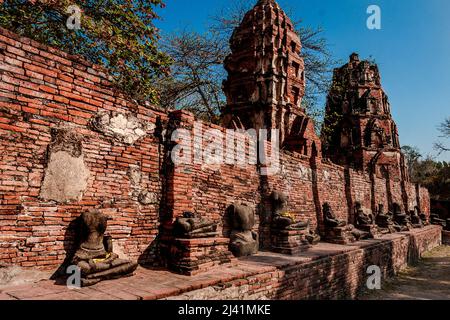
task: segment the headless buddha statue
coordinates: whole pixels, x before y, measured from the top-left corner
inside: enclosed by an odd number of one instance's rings
[[[329,203],[324,203],[323,205],[324,223],[326,227],[331,228],[343,227],[347,226],[347,222],[338,219],[332,210],[332,209]]]
[[[229,250],[237,257],[248,256],[257,253],[259,248],[259,238],[257,233],[252,230],[255,223],[255,217],[253,209],[247,206],[234,204],[227,208],[226,214],[229,220],[231,228]]]
[[[411,224],[413,227],[414,228],[422,228],[423,226],[422,220],[421,219],[419,215],[418,209],[416,206],[415,209],[410,211],[410,217],[409,217]]]
[[[395,233],[396,231],[394,224],[392,220],[392,215],[389,214],[384,212],[384,205],[379,203],[378,212],[376,216],[375,221],[378,227],[381,228],[382,233]]]
[[[373,213],[367,213],[363,210],[362,205],[360,202],[356,202],[355,204],[356,218],[356,225],[357,227],[361,227],[372,226],[374,223],[374,218],[372,214]]]
[[[289,214],[287,209],[288,205],[288,200],[285,194],[275,191],[271,194],[272,210],[272,228],[284,230],[306,230],[308,226],[308,222],[297,222],[293,216]]]
[[[407,214],[402,212],[401,206],[397,203],[393,203],[393,218],[395,226],[395,227],[399,232],[404,231],[409,231],[410,227],[412,227],[409,218]]]
[[[73,264],[78,266],[81,270],[81,282],[82,286],[89,286],[97,283],[103,280],[112,279],[132,275],[137,267],[137,263],[126,260],[120,259],[118,255],[113,252],[112,238],[104,235],[109,217],[96,210],[83,213],[81,217],[83,230],[83,240],[72,260]]]
[[[334,213],[329,203],[323,203],[323,209],[324,221],[326,236],[327,241],[336,242],[352,242],[358,240],[366,239],[370,237],[370,233],[368,232],[356,229],[353,225],[349,224],[345,221],[338,219]]]

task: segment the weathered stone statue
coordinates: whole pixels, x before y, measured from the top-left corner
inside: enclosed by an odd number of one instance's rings
[[[373,213],[367,213],[363,210],[362,205],[360,202],[356,202],[355,204],[356,218],[356,226],[358,227],[371,226],[374,224],[374,218],[372,214]]]
[[[252,230],[255,222],[254,210],[247,206],[234,204],[229,206],[226,213],[228,217],[231,226],[230,241],[229,249],[237,257],[248,256],[257,253],[259,248],[259,238],[257,233]]]
[[[405,231],[409,231],[412,227],[411,223],[407,214],[402,212],[401,206],[397,203],[393,203],[393,215],[394,225],[397,231],[401,232]]]
[[[372,238],[378,237],[379,235],[378,227],[376,226],[374,217],[372,213],[370,212],[365,212],[360,202],[356,202],[355,205],[356,227],[358,229],[369,233],[369,237]]]
[[[308,226],[308,222],[296,222],[294,218],[287,211],[287,199],[286,195],[280,192],[275,191],[271,194],[272,210],[272,223],[271,227],[276,229],[289,230],[305,230]]]
[[[183,239],[200,238],[205,238],[214,237],[218,236],[217,227],[217,223],[206,218],[202,218],[200,215],[190,212],[185,212],[181,217],[177,217],[174,223],[173,232],[175,237]]]
[[[330,228],[342,227],[347,226],[347,222],[346,222],[342,220],[338,220],[333,211],[329,203],[324,203],[323,206],[324,221],[325,227]]]
[[[416,206],[415,209],[410,211],[410,217],[409,217],[411,224],[413,228],[422,228],[423,226],[422,220],[421,219],[419,215],[418,209]]]
[[[83,213],[81,217],[83,230],[82,235],[82,243],[72,259],[72,263],[81,269],[81,282],[82,286],[89,286],[104,280],[117,278],[132,275],[137,267],[137,263],[126,260],[120,259],[118,255],[113,252],[112,238],[104,235],[109,217],[96,210]]]
[[[198,214],[190,212],[184,212],[181,216],[177,217],[173,225],[173,233],[174,239],[170,240],[170,244],[160,244],[160,251],[162,247],[166,254],[168,265],[171,271],[186,275],[195,275],[210,270],[212,267],[230,263],[236,259],[229,249],[230,239],[221,237],[217,231],[218,223],[206,218],[202,217]]]
[[[334,213],[329,203],[323,203],[323,211],[325,231],[325,240],[329,242],[340,244],[347,244],[362,239],[366,239],[370,237],[370,233],[358,230],[352,225],[344,221],[338,219]]]
[[[272,213],[271,232],[271,240],[272,250],[276,252],[291,255],[305,251],[320,241],[320,236],[310,229],[310,221],[304,222],[296,222],[294,216],[288,212],[288,199],[286,195],[275,190],[270,196]]]
[[[392,220],[392,215],[389,213],[384,213],[384,206],[383,204],[379,204],[377,216],[376,215],[375,221],[377,225],[380,229],[381,233],[385,234],[390,233],[395,233],[396,231],[395,225],[393,221]]]

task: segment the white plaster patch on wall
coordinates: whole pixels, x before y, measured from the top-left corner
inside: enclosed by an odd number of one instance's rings
[[[90,173],[84,162],[84,158],[83,155],[76,157],[65,151],[59,151],[55,153],[51,153],[40,194],[41,198],[47,201],[55,201],[62,203],[77,201],[81,201],[84,191],[86,190]]]
[[[151,123],[147,123],[130,114],[125,114],[114,112],[101,112],[96,116],[92,122],[93,128],[107,136],[112,137],[126,144],[133,144],[148,134],[154,132],[155,125]]]
[[[323,179],[326,183],[327,182],[331,180],[331,176],[329,171],[325,170],[323,172]]]
[[[299,177],[301,180],[310,181],[312,180],[312,172],[311,168],[308,168],[302,165],[299,165],[298,170]]]

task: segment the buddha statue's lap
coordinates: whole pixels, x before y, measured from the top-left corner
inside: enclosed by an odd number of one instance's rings
[[[184,212],[182,216],[176,218],[174,225],[174,233],[175,237],[182,238],[203,238],[214,237],[218,235],[217,230],[217,223],[209,219],[201,217],[200,215],[190,212]]]

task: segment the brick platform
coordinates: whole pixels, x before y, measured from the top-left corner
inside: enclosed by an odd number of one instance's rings
[[[91,287],[78,290],[69,290],[65,286],[57,285],[52,281],[43,281],[35,284],[7,288],[0,290],[0,299],[83,300],[122,299],[126,300],[145,299],[254,299],[262,298],[279,299],[327,299],[354,298],[366,282],[366,270],[369,265],[378,265],[382,268],[384,280],[421,257],[422,253],[440,245],[441,241],[441,228],[434,226],[429,226],[423,229],[417,229],[409,232],[387,235],[381,239],[364,241],[345,246],[326,243],[320,243],[306,252],[293,256],[289,256],[266,252],[261,252],[256,256],[240,259],[236,265],[225,267],[216,267],[205,273],[190,277],[171,273],[167,271],[139,269],[134,277],[103,282]]]
[[[201,239],[175,239],[170,250],[170,266],[173,271],[183,274],[189,275],[193,275],[201,273],[214,267],[220,265],[234,263],[236,260],[228,248],[229,244],[229,238],[203,238]]]
[[[271,240],[272,242],[272,246],[271,251],[284,254],[293,255],[306,251],[312,247],[308,242],[305,235],[305,231],[297,230],[272,230]]]

